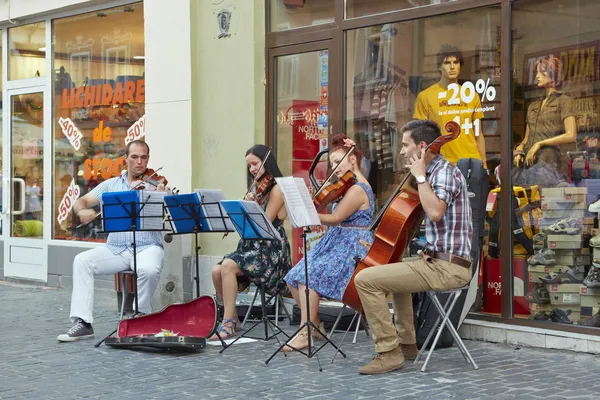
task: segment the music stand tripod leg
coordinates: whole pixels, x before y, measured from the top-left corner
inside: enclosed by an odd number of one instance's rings
[[[265,334],[264,338],[252,338],[267,341],[275,337],[281,346],[281,342],[278,337],[279,334],[283,334],[290,339],[290,337],[280,328],[271,321],[268,317],[266,307],[267,302],[265,292],[264,285],[264,281],[262,278],[259,289],[261,296],[261,305],[262,315],[260,319],[253,324],[250,328],[240,335],[232,342],[219,352],[221,353],[227,348],[231,346],[240,339],[247,336],[253,329],[262,324],[263,324],[264,328]],[[273,330],[273,335],[269,335],[269,327]],[[278,295],[276,294],[274,297]]]
[[[305,284],[306,308],[307,321],[299,327],[297,331],[292,334],[287,341],[280,346],[265,362],[267,365],[275,355],[283,349],[283,347],[287,346],[300,353],[310,358],[316,355],[325,345],[330,344],[346,359],[346,354],[317,327],[314,326],[310,320],[309,284],[308,271],[308,257],[306,236],[310,232],[310,228],[305,227],[302,236],[303,240],[304,254]],[[302,331],[305,326],[308,333],[307,337],[308,341],[308,351],[305,352],[288,344],[296,335]],[[312,335],[312,331],[319,333],[325,342],[315,350]],[[319,358],[317,357],[320,372],[322,369]]]

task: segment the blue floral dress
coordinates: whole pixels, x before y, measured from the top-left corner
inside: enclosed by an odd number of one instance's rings
[[[353,227],[367,227],[373,222],[374,206],[374,197],[372,189],[369,185],[360,182],[356,183],[363,188],[369,197],[369,208],[365,210],[358,210],[338,226],[330,227],[324,236],[308,253],[309,288],[314,290],[322,297],[337,300],[341,300],[346,287],[354,272],[356,264],[356,257],[362,259],[367,253],[370,246],[373,242],[373,233],[366,229],[358,229]],[[306,284],[304,260],[303,257],[289,272],[285,277],[285,281],[297,289],[299,284]]]
[[[283,240],[240,240],[235,251],[224,256],[223,259],[230,259],[237,263],[244,275],[237,277],[238,283],[238,290],[244,290],[250,283],[254,283],[258,286],[262,277],[265,282],[265,289],[268,294],[274,294],[281,290],[286,288],[283,278],[291,267],[291,254],[289,241],[283,226],[283,222],[277,218],[273,221],[273,225],[277,230]],[[265,210],[269,201],[270,193],[260,206]]]

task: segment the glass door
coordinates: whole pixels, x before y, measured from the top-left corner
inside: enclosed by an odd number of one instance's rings
[[[46,187],[44,180],[44,134],[45,126],[44,107],[47,100],[44,88],[35,87],[21,90],[9,90],[7,94],[8,106],[7,136],[8,142],[4,145],[3,185],[6,192],[4,196],[6,206],[3,215],[3,221],[5,242],[4,255],[5,275],[15,277],[46,281],[47,277],[46,249],[44,241],[44,195],[51,192],[51,186]]]
[[[309,179],[309,169],[314,159],[320,151],[328,148],[329,136],[341,131],[339,110],[342,108],[339,99],[340,87],[337,80],[341,78],[339,74],[333,72],[332,63],[337,59],[331,55],[335,49],[332,45],[333,40],[328,40],[280,48],[270,51],[271,84],[269,101],[271,128],[270,135],[280,168],[284,176],[303,177],[312,194],[315,190]],[[292,262],[296,263],[303,255],[303,243],[301,239],[302,229],[292,229],[287,220],[286,230],[292,246]],[[322,182],[327,178],[328,158],[324,156],[315,171],[317,181]],[[324,230],[314,229],[307,238],[309,247],[324,234]]]

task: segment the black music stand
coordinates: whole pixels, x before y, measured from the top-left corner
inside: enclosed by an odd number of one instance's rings
[[[137,255],[136,232],[141,231],[153,231],[160,232],[168,230],[164,227],[165,221],[165,211],[163,201],[150,201],[150,196],[144,201],[140,197],[145,192],[141,191],[125,191],[127,192],[107,193],[102,194],[101,219],[104,228],[102,232],[132,232],[133,272],[134,298],[134,305],[135,303],[133,319],[139,314],[138,301],[137,278]],[[149,223],[147,228],[144,223],[150,218],[162,221],[162,228],[155,228]],[[161,211],[159,215],[146,215],[142,211],[148,206],[147,211],[158,206]],[[94,345],[94,347],[98,347],[109,337],[116,333],[119,327]]]
[[[199,278],[199,252],[201,248],[198,238],[199,233],[222,233],[226,234],[235,231],[227,215],[223,210],[219,202],[203,202],[204,196],[196,192],[197,193],[179,195],[165,196],[165,204],[170,216],[169,222],[173,232],[168,234],[170,236],[188,234],[194,234],[195,240],[195,275],[194,279],[196,288],[196,297],[200,297]]]
[[[281,238],[264,212],[257,203],[245,201],[231,201],[221,201],[221,202],[242,240],[281,240]],[[261,318],[256,322],[242,334],[238,336],[228,345],[224,344],[224,348],[219,351],[221,353],[243,337],[267,341],[275,337],[280,345],[281,343],[278,337],[279,333],[285,335],[289,342],[290,337],[280,328],[268,318],[266,307],[267,301],[264,288],[264,278],[261,278],[261,284],[258,289],[261,293]],[[259,338],[255,337],[247,336],[252,330],[262,324],[264,327],[264,337]],[[273,333],[269,336],[269,327]],[[250,212],[247,207],[252,207]]]
[[[306,305],[307,321],[303,324],[290,336],[288,336],[288,340],[279,347],[264,363],[267,364],[286,346],[310,358],[317,355],[317,360],[319,367],[319,371],[323,371],[317,354],[325,345],[330,344],[345,358],[346,354],[325,335],[319,328],[314,326],[310,319],[309,284],[307,240],[307,234],[310,233],[310,226],[320,225],[320,221],[317,212],[307,188],[302,178],[285,177],[287,178],[276,178],[279,187],[283,194],[286,208],[294,227],[303,229],[302,237],[303,241],[304,257],[305,287]],[[307,330],[308,348],[307,352],[289,345],[289,342],[301,332],[305,326]],[[290,207],[290,200],[296,200],[302,203],[306,211],[308,218],[301,223],[295,220],[293,211]],[[313,343],[312,331],[318,332],[325,341],[320,347],[316,348]]]

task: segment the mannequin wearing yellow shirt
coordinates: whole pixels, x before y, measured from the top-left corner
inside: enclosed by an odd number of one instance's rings
[[[449,106],[448,101],[452,96],[453,91],[448,89],[448,85],[453,83],[458,84],[458,77],[464,61],[461,52],[454,46],[444,45],[436,55],[438,68],[441,73],[441,78],[439,82],[420,92],[416,100],[413,118],[418,119],[436,121],[441,128],[448,122],[453,120],[459,115],[461,125],[466,122],[467,117],[472,124],[475,120],[484,118],[483,112],[474,110],[481,108],[481,102],[477,93],[471,102],[465,104],[461,99],[459,104]],[[483,166],[487,169],[485,142],[482,129],[477,137],[473,128],[468,133],[462,129],[459,138],[444,145],[441,149],[441,154],[449,161],[455,164],[462,158],[473,158],[482,160]]]

